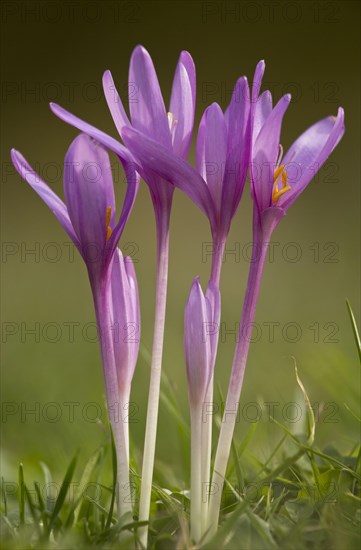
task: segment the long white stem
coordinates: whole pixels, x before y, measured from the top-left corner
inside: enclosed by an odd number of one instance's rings
[[[152,357],[147,413],[142,473],[139,514],[139,521],[148,521],[149,518],[154,462],[157,428],[161,375],[165,319],[167,290],[168,268],[169,236],[169,220],[165,219],[158,230],[158,258],[156,292],[156,302]],[[146,526],[139,529],[139,539],[143,547],[147,548],[148,531],[148,527]]]
[[[190,509],[191,521],[191,537],[194,542],[198,543],[202,536],[202,452],[202,404],[195,405],[197,406],[191,405],[191,505]]]
[[[132,500],[133,498],[132,489],[129,476],[129,419],[129,392],[119,393],[119,416],[117,426],[117,432],[115,435],[115,439],[117,450],[117,470],[118,492],[118,508],[121,512],[121,514],[132,511]]]
[[[248,330],[254,321],[257,302],[264,264],[267,252],[267,243],[258,241],[254,244],[252,261],[249,274],[247,287],[239,331],[239,335],[235,351],[227,397],[215,459],[208,513],[208,538],[214,535],[217,529],[223,487],[237,415],[239,401],[250,342],[250,337]]]

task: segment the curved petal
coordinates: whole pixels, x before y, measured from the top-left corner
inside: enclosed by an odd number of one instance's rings
[[[205,110],[200,121],[197,134],[196,145],[196,164],[197,170],[204,180],[206,180],[206,172],[205,151],[206,129],[206,122],[207,110]]]
[[[122,164],[124,169],[127,182],[127,188],[121,213],[118,221],[113,230],[108,242],[108,246],[106,253],[109,262],[117,246],[126,224],[133,208],[139,186],[139,176],[135,169],[133,164],[122,160]]]
[[[168,148],[172,147],[170,131],[166,112],[158,80],[152,60],[148,52],[141,46],[137,46],[133,51],[130,62],[129,77],[129,84],[135,85],[136,89],[136,98],[130,104],[131,121],[134,128]]]
[[[173,149],[176,154],[183,158],[187,157],[188,152],[191,140],[194,121],[195,105],[192,86],[187,69],[182,60],[184,59],[187,52],[182,52],[176,68],[172,89],[170,104],[170,111],[174,117],[175,121],[175,125],[173,141]]]
[[[264,60],[261,60],[257,65],[255,70],[252,87],[251,98],[252,105],[255,105],[258,99],[259,94],[260,96],[260,91],[262,83],[263,76],[265,71],[265,64]]]
[[[100,130],[77,117],[55,103],[50,103],[50,107],[52,111],[57,117],[92,137],[97,141],[119,156],[121,158],[134,163],[136,162],[130,152],[123,145],[113,138]]]
[[[212,226],[216,224],[216,217],[213,202],[207,185],[200,175],[185,161],[180,158],[143,134],[131,128],[124,128],[124,139],[127,146],[140,160],[143,165],[174,185],[182,190],[207,216]]]
[[[337,117],[330,116],[321,120],[306,130],[292,145],[282,161],[289,176],[289,183],[291,190],[280,197],[277,203],[278,206],[288,209],[302,192],[327,159],[339,142],[343,135],[345,130],[344,121],[344,112],[342,108],[339,108]],[[292,176],[293,171],[296,174]]]
[[[214,103],[206,109],[205,128],[205,141],[204,145],[205,149],[204,156],[205,168],[201,170],[205,175],[205,179],[213,199],[215,205],[219,213],[221,208],[221,203],[223,180],[227,155],[227,127],[224,119],[224,115],[218,103]]]
[[[110,163],[108,155],[104,148],[85,134],[80,134],[72,143],[66,154],[64,166],[64,185],[65,199],[72,224],[84,250],[87,250],[87,255],[91,254],[92,260],[102,258],[107,238],[107,228],[112,222],[111,217],[107,220],[109,213],[114,216],[115,204],[113,182]]]
[[[250,101],[248,81],[245,77],[241,77],[236,83],[228,110],[228,126],[227,149],[227,157],[223,182],[222,197],[222,210],[221,215],[225,231],[237,209],[242,195],[245,183],[249,161],[250,145],[250,126],[249,122],[250,106]]]
[[[252,144],[254,145],[255,141],[258,136],[261,129],[272,110],[272,97],[271,92],[267,90],[260,95],[256,104],[253,105],[253,118],[252,125],[253,129],[252,134]]]
[[[252,153],[251,172],[251,181],[259,209],[262,211],[271,205],[271,201],[273,186],[273,177],[279,150],[280,136],[283,117],[289,105],[291,98],[290,93],[281,98],[267,118],[255,142]]]
[[[129,119],[125,111],[120,97],[117,91],[111,72],[108,69],[104,74],[102,79],[104,94],[110,111],[114,122],[120,136],[122,136],[122,130],[123,126],[131,126]]]
[[[195,110],[196,102],[196,71],[194,62],[189,52],[183,50],[180,55],[179,61],[183,64],[187,72],[192,92],[193,111]]]
[[[26,180],[33,189],[38,194],[53,213],[76,246],[79,248],[79,240],[75,232],[69,217],[68,211],[62,200],[57,196],[31,167],[21,153],[12,148],[11,153],[11,158],[14,166],[22,178]]]

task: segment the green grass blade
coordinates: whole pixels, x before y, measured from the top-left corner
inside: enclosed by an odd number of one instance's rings
[[[349,301],[346,298],[346,303],[348,310],[350,318],[356,344],[357,347],[360,364],[361,364],[361,342],[356,322],[355,317],[354,315]]]
[[[83,499],[84,493],[95,467],[98,463],[100,458],[100,451],[97,451],[91,456],[86,465],[80,480],[79,485],[75,493],[74,498],[74,505],[69,515],[68,519],[67,524],[73,523],[77,523]],[[73,521],[70,520],[70,517],[73,513]]]
[[[46,492],[46,508],[48,512],[51,512],[52,508],[52,499],[50,491],[50,487],[52,486],[52,476],[49,468],[46,463],[40,461],[40,465],[43,472],[45,482]]]
[[[106,516],[108,517],[109,515],[109,511],[104,508],[101,504],[94,499],[89,496],[86,496],[86,499],[92,504]],[[111,523],[116,523],[116,519],[111,516]]]
[[[34,487],[37,494],[38,502],[39,509],[41,513],[41,516],[44,528],[44,533],[48,533],[48,517],[46,509],[40,488],[39,483],[35,481],[34,483]]]
[[[32,518],[39,538],[40,539],[42,535],[41,528],[39,524],[38,516],[36,511],[36,507],[33,501],[30,493],[28,489],[24,483],[24,489],[26,498]]]
[[[23,465],[21,462],[19,465],[18,477],[19,487],[18,497],[19,509],[19,520],[20,526],[24,525],[25,523],[25,500],[24,479]]]
[[[8,504],[7,497],[6,486],[5,481],[3,476],[1,479],[1,487],[3,500],[4,506],[4,516],[7,517],[8,513]]]
[[[49,532],[51,531],[65,501],[66,495],[72,479],[75,469],[77,461],[78,455],[76,454],[71,461],[69,465],[65,475],[60,489],[59,494],[56,500],[55,505],[50,518],[49,525]]]
[[[307,443],[310,447],[313,444],[315,436],[315,428],[316,428],[314,412],[309,398],[305,388],[298,374],[296,359],[292,356],[294,363],[295,373],[297,382],[303,394],[305,402],[307,407],[308,415],[307,417],[308,421],[308,439]]]

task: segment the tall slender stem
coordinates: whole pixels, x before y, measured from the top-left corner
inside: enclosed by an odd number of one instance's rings
[[[226,241],[226,237],[221,237],[217,238],[214,238],[213,243],[213,250],[214,252],[212,258],[211,275],[211,279],[216,286],[219,286],[222,266],[223,257]]]
[[[202,503],[203,499],[202,490],[202,440],[201,436],[202,432],[202,405],[201,403],[197,405],[191,405],[191,506],[190,510],[191,520],[191,537],[194,542],[198,543],[202,535]]]
[[[129,390],[120,391],[117,375],[113,345],[113,337],[111,328],[110,301],[110,284],[108,279],[98,286],[93,284],[93,292],[95,309],[97,322],[100,332],[100,348],[101,352],[106,393],[107,404],[109,420],[112,426],[117,455],[117,508],[119,517],[128,512],[132,512],[129,476],[129,454],[128,415],[125,411],[129,401]]]
[[[227,397],[215,459],[210,498],[208,519],[209,537],[216,533],[217,529],[223,485],[237,416],[238,406],[246,364],[250,341],[249,328],[254,321],[263,269],[267,254],[268,244],[265,240],[255,238],[252,257],[242,315],[239,331],[239,335],[235,351]]]
[[[213,409],[213,387],[214,381],[212,375],[208,388],[205,401],[203,405],[202,422],[202,534],[206,531],[207,527],[208,505],[208,494],[210,482],[212,439]],[[211,280],[218,288],[219,286],[224,250],[226,242],[226,238],[215,238],[213,241],[213,251],[211,271]]]
[[[139,521],[148,521],[149,516],[154,463],[157,428],[161,375],[165,319],[167,290],[168,270],[169,240],[169,212],[159,220],[157,230],[158,261],[157,270],[155,316],[152,356],[148,401],[146,425],[142,473],[139,515]],[[147,547],[148,527],[146,526],[139,529],[139,538],[143,547]]]

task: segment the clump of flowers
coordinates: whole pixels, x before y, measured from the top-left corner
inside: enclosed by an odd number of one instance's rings
[[[115,139],[57,105],[51,104],[52,112],[82,132],[69,147],[64,164],[64,187],[65,203],[42,181],[19,152],[12,150],[12,160],[17,170],[49,207],[77,248],[86,265],[94,301],[95,314],[100,334],[100,346],[110,424],[112,428],[117,456],[117,508],[119,517],[133,511],[129,498],[129,437],[126,407],[129,402],[132,379],[138,356],[140,336],[140,305],[135,270],[130,258],[123,258],[118,244],[135,202],[140,176],[148,185],[154,208],[157,237],[157,272],[154,332],[138,517],[144,523],[139,531],[140,544],[146,548],[156,440],[166,306],[169,248],[169,227],[174,190],[179,187],[209,219],[214,251],[208,285],[204,294],[198,276],[194,279],[185,309],[184,324],[184,347],[191,421],[191,537],[195,543],[212,536],[217,531],[222,491],[231,448],[236,416],[224,414],[211,470],[212,427],[209,415],[203,415],[205,404],[212,403],[221,310],[220,282],[223,253],[232,220],[237,212],[249,172],[253,205],[253,251],[226,401],[225,411],[237,411],[246,365],[250,340],[244,328],[253,324],[268,246],[275,228],[338,144],[344,133],[344,113],[341,107],[336,115],[322,119],[300,135],[284,155],[281,143],[282,121],[292,97],[287,93],[274,105],[270,91],[260,92],[265,65],[263,60],[257,65],[251,90],[244,76],[236,82],[230,104],[224,112],[216,102],[206,108],[199,125],[196,142],[196,168],[186,161],[192,136],[196,103],[196,79],[194,62],[188,52],[182,52],[176,67],[168,112],[165,106],[151,56],[139,45],[131,56],[129,79],[137,91],[137,101],[130,101],[130,115],[126,113],[110,72],[106,71],[103,78],[104,94],[121,141]],[[117,219],[113,181],[107,149],[116,153],[126,173],[127,189],[121,213]],[[128,339],[122,332],[130,324],[134,325],[133,337]],[[204,496],[204,487],[212,487],[211,491]]]

